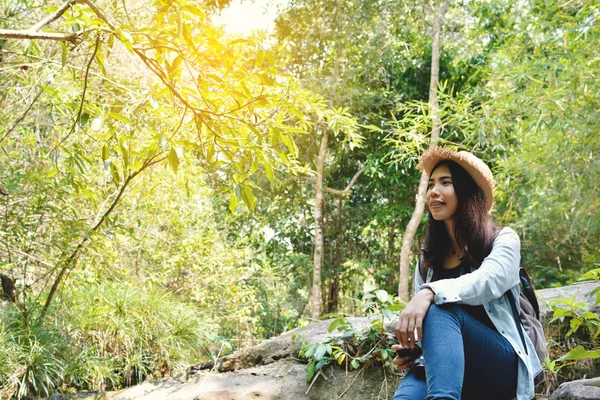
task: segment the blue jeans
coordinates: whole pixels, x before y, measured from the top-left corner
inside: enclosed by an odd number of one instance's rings
[[[448,304],[439,306],[432,304],[424,320],[422,342],[425,365],[426,379],[419,379],[413,370],[406,375],[394,395],[393,400],[469,399],[510,399],[516,397],[518,359],[512,346],[501,334],[482,323],[457,304]]]

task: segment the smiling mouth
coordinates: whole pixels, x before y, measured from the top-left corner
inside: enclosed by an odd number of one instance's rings
[[[431,202],[429,206],[431,207],[429,208],[438,208],[446,204],[444,202],[436,201],[435,202]]]

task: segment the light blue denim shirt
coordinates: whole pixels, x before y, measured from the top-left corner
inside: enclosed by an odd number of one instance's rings
[[[426,283],[422,278],[418,268],[415,269],[414,294],[424,288],[430,288],[435,294],[435,303],[439,305],[449,303],[455,303],[473,305],[483,305],[485,310],[496,329],[509,341],[519,358],[518,369],[517,400],[529,400],[535,397],[534,378],[542,369],[533,345],[527,334],[523,334],[528,349],[525,351],[512,311],[506,292],[510,289],[513,294],[519,310],[519,291],[520,241],[518,235],[511,228],[503,228],[495,239],[491,252],[483,261],[479,269],[472,269],[472,272],[453,279],[445,279],[432,282],[433,270],[429,268]]]

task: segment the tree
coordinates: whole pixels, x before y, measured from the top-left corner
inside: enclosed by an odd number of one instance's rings
[[[53,178],[58,187],[66,183],[76,192],[87,196],[90,208],[78,210],[77,236],[65,235],[66,245],[38,255],[25,251],[24,262],[32,259],[54,259],[59,261],[41,275],[53,281],[41,311],[41,320],[45,316],[62,281],[75,266],[81,253],[106,226],[132,181],[149,168],[167,161],[176,171],[185,152],[197,159],[204,170],[208,171],[214,184],[225,188],[230,195],[230,207],[234,211],[241,199],[251,210],[256,205],[251,176],[261,171],[273,180],[273,167],[278,163],[292,163],[286,152],[294,149],[289,121],[302,117],[293,105],[294,83],[278,72],[272,55],[251,41],[235,41],[222,38],[220,33],[210,26],[204,11],[196,5],[186,2],[159,2],[155,14],[148,15],[141,6],[134,15],[122,5],[113,3],[101,11],[94,3],[82,0],[65,2],[45,16],[39,14],[39,8],[7,5],[8,21],[16,25],[33,21],[27,29],[3,29],[0,34],[3,39],[4,65],[11,65],[15,82],[25,82],[36,91],[24,112],[10,127],[0,134],[0,143],[6,146],[12,134],[27,130],[31,110],[43,110],[39,101],[49,95],[51,119],[58,111],[70,120],[65,130],[58,129],[50,134],[34,157]],[[143,78],[156,90],[138,95],[118,76],[111,76],[111,60],[122,57],[154,74],[154,78]],[[114,192],[88,176],[82,179],[82,171],[97,163],[100,159],[110,173],[115,187]],[[82,72],[82,84],[78,95],[68,86],[55,86],[33,82],[51,82],[55,74],[66,80],[65,69]],[[41,35],[40,30],[58,21],[75,29],[75,33]],[[5,260],[12,265],[19,240],[17,235],[7,238]],[[61,44],[61,62],[53,62],[56,52],[54,39],[75,43],[73,49]],[[26,65],[36,61],[51,66],[55,70],[31,69]],[[26,209],[11,209],[8,202],[4,215],[16,217]],[[12,185],[7,185],[10,196],[29,196]],[[3,181],[17,183],[14,169],[3,176]],[[81,65],[70,65],[80,53],[88,55]],[[15,37],[40,41],[13,41]],[[32,232],[30,226],[22,226],[25,232]],[[18,137],[9,144],[20,145]],[[19,222],[5,219],[9,226]],[[25,14],[27,18],[14,18],[18,14]],[[30,305],[23,305],[24,312],[28,312]],[[51,154],[47,160],[40,153]],[[139,23],[144,29],[133,29]],[[65,96],[74,100],[65,103]],[[10,104],[7,110],[18,105]]]
[[[441,50],[441,23],[449,4],[449,0],[446,0],[434,9],[428,3],[428,8],[432,15],[432,25],[433,29],[432,38],[432,49],[431,76],[429,88],[429,102],[432,125],[430,139],[430,147],[435,147],[437,144],[441,125],[440,110],[437,93],[438,91],[440,56]],[[416,199],[415,209],[404,233],[401,249],[398,294],[399,298],[407,302],[409,298],[409,264],[414,236],[421,221],[425,200],[428,176],[423,172],[420,179]]]

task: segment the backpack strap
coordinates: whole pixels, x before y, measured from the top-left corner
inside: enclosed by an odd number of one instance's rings
[[[520,268],[519,275],[520,283],[523,288],[523,293],[529,301],[533,307],[535,312],[536,318],[539,319],[540,317],[540,312],[539,305],[534,289],[532,281],[526,270],[524,268]]]
[[[422,253],[419,257],[418,262],[418,267],[420,275],[424,283],[426,280],[426,276],[423,265],[423,256]]]
[[[509,300],[516,325],[526,354],[528,355],[528,351],[526,343],[524,339],[523,327],[522,326],[520,321],[519,312],[517,311],[515,298],[510,288],[507,292],[507,296]]]
[[[428,283],[432,280],[433,274],[433,272],[430,267],[429,269],[425,270],[424,265],[423,259],[423,255],[422,254],[419,256],[417,268],[419,269],[419,272],[423,282]]]

